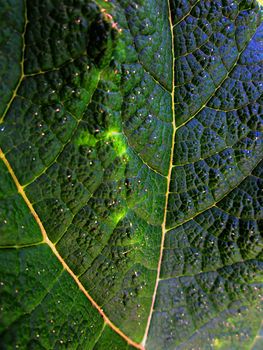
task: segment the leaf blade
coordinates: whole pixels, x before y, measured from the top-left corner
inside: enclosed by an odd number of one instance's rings
[[[141,347],[127,338],[125,333],[137,342],[142,340],[147,321],[151,332],[143,340],[148,349],[190,346],[204,342],[208,333],[214,347],[221,345],[220,334],[209,330],[209,325],[214,323],[216,312],[222,312],[222,318],[237,313],[240,308],[249,304],[246,299],[248,284],[260,282],[255,276],[260,270],[260,243],[249,245],[239,234],[239,241],[234,241],[228,234],[235,225],[234,218],[238,216],[243,223],[246,214],[252,226],[242,226],[243,232],[256,231],[252,235],[256,240],[259,230],[253,223],[261,218],[256,212],[261,209],[254,196],[260,181],[249,176],[262,157],[259,128],[260,94],[260,44],[261,30],[250,40],[254,28],[259,23],[255,1],[249,3],[229,2],[212,1],[209,5],[203,1],[170,3],[172,15],[178,17],[174,29],[176,59],[174,80],[172,74],[171,38],[167,2],[144,1],[138,5],[129,1],[119,1],[109,8],[118,23],[111,26],[122,28],[125,34],[118,38],[113,60],[110,64],[114,38],[109,34],[111,24],[101,15],[85,10],[79,1],[75,12],[69,12],[68,24],[72,31],[71,44],[62,36],[65,47],[61,52],[52,46],[48,47],[48,31],[41,46],[42,58],[38,58],[33,52],[39,39],[37,35],[30,39],[29,32],[34,29],[31,24],[26,37],[34,44],[25,52],[29,59],[26,66],[26,75],[19,88],[19,96],[13,99],[10,111],[5,115],[4,131],[1,135],[1,144],[25,191],[44,224],[51,245],[76,277],[99,305],[120,330],[119,334],[135,347]],[[221,264],[206,245],[206,238],[184,247],[184,236],[180,242],[180,231],[195,232],[196,227],[206,228],[204,221],[215,217],[231,222],[224,235],[230,247],[225,248],[223,239],[219,248]],[[198,60],[205,59],[213,41],[218,40],[218,50],[222,64],[208,66],[210,81],[203,76],[195,82],[200,98],[183,95],[190,85],[180,74],[190,72],[181,65],[186,56],[189,63],[199,49]],[[172,310],[172,334],[167,333],[171,326],[166,319],[159,323],[165,313],[163,297],[168,305],[181,290],[187,295],[187,306],[193,319],[185,329],[179,311]],[[126,348],[126,344],[107,327],[102,326],[86,348],[103,348],[111,338],[116,348]],[[233,289],[245,288],[229,298],[232,304],[227,306],[220,298],[226,295],[214,282],[218,300],[209,291],[199,299],[203,289],[214,281],[222,281]],[[98,35],[92,37],[97,46],[93,52],[93,46],[84,40],[91,27]],[[56,10],[47,7],[47,12],[64,23],[64,9],[60,8],[63,17],[57,17]],[[243,202],[238,200],[242,196],[254,202],[247,206],[248,215],[242,209]],[[182,246],[178,252],[168,245],[176,240]],[[175,323],[182,322],[180,334],[174,333]],[[194,331],[207,324],[199,339]],[[229,40],[224,46],[224,39],[218,37],[220,29]],[[205,188],[202,183],[207,175],[212,182]],[[41,124],[38,136],[29,130]],[[86,15],[91,21],[89,29],[81,27],[86,24]],[[39,27],[49,29],[43,17]],[[156,308],[160,308],[161,318],[156,321]],[[161,44],[167,47],[161,61]],[[212,261],[216,270],[205,269]],[[199,21],[197,29],[192,27],[196,17]],[[184,265],[180,259],[181,253],[186,254]],[[106,295],[101,296],[101,284],[106,290]],[[189,39],[184,42],[177,40],[184,35]],[[215,179],[217,168],[221,171],[219,179]],[[67,122],[64,128],[60,125],[66,116]],[[198,289],[191,300],[189,292]],[[197,42],[198,50],[189,50]],[[166,289],[166,281],[175,283]],[[230,126],[240,118],[240,125]],[[253,194],[246,191],[246,187],[253,188]],[[82,53],[86,44],[88,56]],[[186,200],[192,200],[189,211]],[[154,313],[150,323],[149,311]],[[175,116],[178,128],[173,127]],[[199,261],[199,247],[203,261]],[[227,339],[224,347],[234,339]],[[74,33],[80,36],[76,42]],[[154,291],[158,287],[156,298]]]

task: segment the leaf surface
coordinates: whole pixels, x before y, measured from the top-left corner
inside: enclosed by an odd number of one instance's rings
[[[0,18],[0,111],[1,115],[0,136],[1,157],[0,170],[0,238],[1,348],[6,349],[127,349],[131,348],[162,349],[246,349],[259,345],[261,317],[260,290],[262,286],[262,154],[263,28],[258,1],[115,0],[108,3],[103,1],[35,1],[1,3]]]

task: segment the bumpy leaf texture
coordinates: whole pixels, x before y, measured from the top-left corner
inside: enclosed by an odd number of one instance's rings
[[[115,0],[110,1],[70,0],[0,0],[0,156],[0,349],[150,349],[262,349],[260,291],[262,287],[262,216],[262,157],[263,27],[259,2],[252,0]]]

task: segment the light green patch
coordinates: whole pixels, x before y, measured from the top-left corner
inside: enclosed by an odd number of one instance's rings
[[[118,213],[113,213],[111,216],[111,218],[115,225],[115,227],[118,223],[119,222],[126,216],[127,212],[127,208],[123,208],[122,210],[117,212]]]
[[[222,344],[222,341],[217,338],[214,340],[214,344],[213,345],[215,349],[220,349]]]
[[[88,131],[84,130],[86,131],[82,131],[79,136],[76,140],[76,144],[79,146],[89,146],[94,147],[96,144],[98,140],[91,134]]]
[[[123,40],[119,40],[117,47],[115,51],[115,55],[117,59],[121,62],[124,62],[126,59],[126,50],[125,41]]]
[[[127,142],[124,135],[120,132],[116,130],[112,129],[113,130],[109,130],[106,134],[106,139],[112,141],[114,149],[117,155],[121,157],[122,156],[127,153],[128,145],[127,147]]]

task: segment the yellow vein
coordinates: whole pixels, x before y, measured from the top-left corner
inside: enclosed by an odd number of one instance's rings
[[[105,323],[110,327],[130,345],[138,349],[144,349],[141,345],[133,341],[118,328],[113,324],[100,307],[95,301],[89,294],[78,278],[75,274],[66,263],[57,250],[54,244],[50,240],[42,223],[38,215],[30,201],[27,196],[23,188],[20,184],[9,162],[0,147],[0,158],[2,159],[6,166],[17,188],[18,192],[22,197],[27,205],[30,211],[37,223],[39,227],[43,237],[43,243],[46,243],[51,249],[54,254],[60,262],[65,270],[69,273],[85,296],[86,296],[93,306],[100,314],[103,318]]]
[[[261,329],[263,326],[263,322],[262,320],[258,329],[258,331],[254,339],[249,348],[249,350],[251,350],[255,349],[255,346],[258,341],[262,342],[263,338],[260,334],[261,333]]]
[[[157,170],[155,169],[146,162],[140,154],[140,152],[137,152],[134,147],[130,144],[127,134],[125,132],[124,127],[122,130],[122,135],[124,136],[127,143],[127,144],[132,151],[140,160],[147,168],[159,175],[163,177],[167,177],[161,173]]]
[[[201,0],[197,0],[191,7],[187,13],[173,25],[173,28],[177,26],[189,16],[194,8],[195,8],[200,1]]]
[[[14,99],[17,95],[17,92],[24,78],[24,69],[25,49],[25,37],[27,25],[28,24],[27,11],[26,0],[24,2],[25,11],[24,14],[24,28],[22,34],[22,55],[20,64],[21,74],[17,84],[9,101],[5,109],[1,118],[0,119],[0,123],[2,123],[3,122],[6,115],[7,114]]]
[[[174,141],[176,129],[175,119],[174,98],[174,86],[175,86],[174,82],[175,78],[174,63],[174,42],[173,27],[171,14],[171,10],[169,0],[167,0],[168,9],[170,26],[171,33],[172,53],[172,90],[171,94],[172,100],[172,125],[173,129],[172,142],[171,150],[170,161],[167,179],[167,186],[165,198],[165,205],[164,216],[162,226],[162,233],[159,259],[157,269],[157,273],[155,285],[153,294],[151,307],[148,318],[145,332],[142,344],[144,347],[146,342],[149,331],[151,321],[153,313],[155,300],[156,300],[157,290],[160,278],[161,265],[162,261],[164,241],[165,240],[166,226],[167,211],[168,203],[169,192],[171,177],[173,165],[174,147],[175,142]]]
[[[7,245],[1,246],[0,244],[0,249],[20,249],[25,248],[32,247],[40,245],[44,244],[43,243],[43,241],[41,241],[39,242],[31,243],[27,244],[11,245]]]

